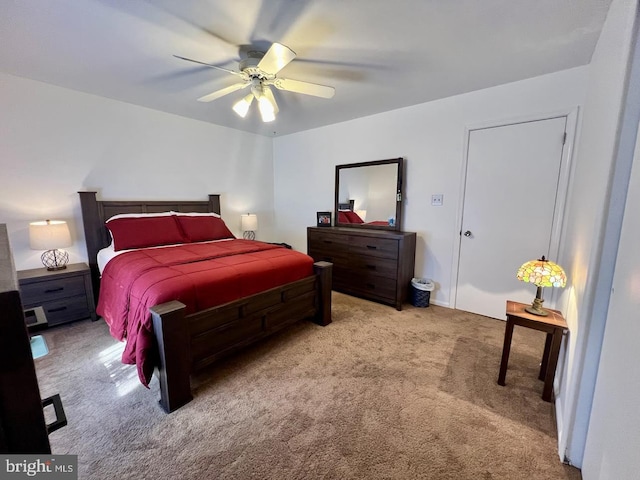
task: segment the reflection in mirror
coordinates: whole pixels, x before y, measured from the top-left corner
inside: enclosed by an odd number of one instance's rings
[[[336,166],[336,225],[340,226],[378,228],[396,230],[400,230],[400,208],[401,202],[398,196],[401,192],[402,178],[402,158]]]

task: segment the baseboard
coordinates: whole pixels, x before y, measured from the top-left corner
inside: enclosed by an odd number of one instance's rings
[[[449,302],[447,302],[439,300],[435,300],[431,299],[429,303],[435,305],[449,308],[450,306]]]
[[[556,425],[558,442],[558,454],[561,461],[566,464],[571,465],[571,459],[567,455],[568,450],[566,447],[566,436],[564,430],[565,424],[564,411],[562,397],[555,395],[554,402],[554,416],[556,421]],[[558,391],[556,388],[557,377],[554,382],[554,393]]]

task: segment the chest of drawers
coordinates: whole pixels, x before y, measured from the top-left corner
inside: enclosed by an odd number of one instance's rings
[[[408,298],[410,283],[414,273],[416,234],[412,232],[400,232],[380,230],[354,229],[335,227],[308,227],[307,236],[307,252],[316,261],[327,261],[333,263],[333,289],[341,292],[394,306],[399,310]]]
[[[86,318],[96,319],[95,307],[89,267],[84,264],[69,264],[65,270],[49,271],[45,268],[18,271],[18,278],[23,306],[26,309],[37,307],[42,307],[45,313],[48,325],[52,326]]]

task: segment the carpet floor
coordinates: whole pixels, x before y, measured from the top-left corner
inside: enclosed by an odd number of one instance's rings
[[[111,338],[104,322],[82,321],[44,331],[50,354],[35,360],[42,396],[61,394],[69,425],[49,435],[54,454],[77,454],[81,479],[529,479],[581,479],[579,470],[562,464],[559,459],[553,405],[541,400],[542,384],[537,378],[545,334],[520,327],[515,329],[506,387],[496,385],[505,324],[501,321],[441,307],[417,308],[408,305],[402,311],[345,295],[333,293],[333,323],[325,328],[303,321],[191,377],[195,400],[168,416],[158,406],[158,383],[154,377],[149,391],[139,384],[134,367],[119,363],[123,345]]]

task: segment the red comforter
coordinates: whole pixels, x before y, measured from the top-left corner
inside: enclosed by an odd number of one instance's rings
[[[112,336],[126,343],[122,358],[123,363],[136,364],[140,381],[147,387],[157,362],[156,349],[149,307],[173,300],[177,300],[185,304],[187,314],[222,304],[272,288],[304,278],[313,274],[313,260],[304,254],[275,245],[254,241],[237,239],[233,240],[183,245],[161,248],[151,248],[123,253],[109,261],[103,272],[97,311],[109,325]]]

